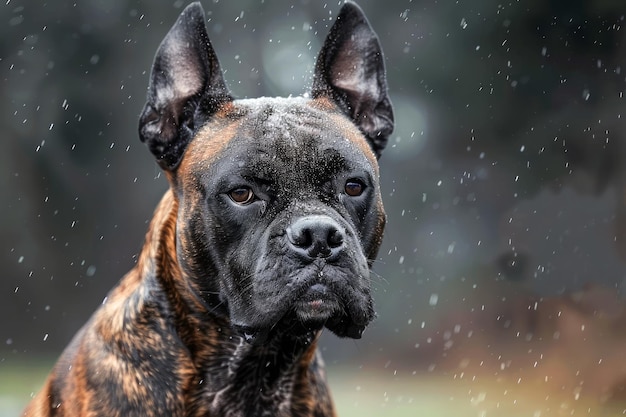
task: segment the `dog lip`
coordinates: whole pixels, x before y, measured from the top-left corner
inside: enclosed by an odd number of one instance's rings
[[[325,284],[317,283],[307,289],[305,293],[305,296],[309,297],[314,296],[319,296],[317,295],[323,296],[327,294],[328,292],[328,288]]]
[[[297,298],[297,302],[302,303],[309,305],[314,308],[319,307],[327,301],[333,300],[335,296],[325,284],[320,283],[316,283],[305,289],[301,296]]]
[[[333,316],[336,312],[340,310],[340,304],[335,294],[324,284],[316,283],[307,289],[297,300],[294,306],[294,309],[299,319],[304,322],[311,321],[324,321]]]

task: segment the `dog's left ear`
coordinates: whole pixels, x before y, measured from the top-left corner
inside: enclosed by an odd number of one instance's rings
[[[360,8],[355,3],[347,2],[343,6],[325,41],[316,63],[312,92],[313,99],[325,96],[333,100],[353,121],[360,129],[366,137],[377,157],[381,154],[394,127],[394,122],[392,106],[388,96],[383,53],[377,37]]]
[[[163,169],[173,171],[180,161],[187,146],[193,135],[194,130],[216,112],[220,106],[233,99],[226,86],[218,60],[209,40],[204,21],[205,13],[200,3],[196,2],[186,7],[159,46],[154,60],[146,104],[140,117],[139,126],[140,139],[146,143]]]

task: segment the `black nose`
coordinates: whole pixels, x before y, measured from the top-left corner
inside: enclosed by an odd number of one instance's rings
[[[290,226],[286,230],[288,241],[293,251],[309,259],[319,258],[332,258],[336,257],[340,254],[344,244],[345,235],[340,225],[330,217],[323,215],[310,215],[298,219]]]

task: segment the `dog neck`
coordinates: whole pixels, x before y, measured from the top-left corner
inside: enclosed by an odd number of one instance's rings
[[[194,287],[193,280],[185,279],[176,257],[176,224],[178,203],[169,190],[158,205],[136,268],[137,288],[160,292],[170,307],[169,313],[175,317],[177,335],[185,349],[184,355],[191,361],[196,372],[187,376],[185,391],[189,393],[189,402],[212,415],[257,415],[277,406],[276,392],[283,396],[279,408],[290,413],[299,406],[305,411],[314,402],[303,400],[320,394],[312,391],[315,380],[323,377],[319,365],[320,359],[316,353],[317,339],[321,331],[291,333],[288,328],[282,329],[278,328],[254,341],[246,340],[245,334],[235,331],[223,310],[201,298],[199,289]],[[291,404],[290,399],[297,390],[298,404]],[[240,398],[242,391],[255,398]],[[272,398],[264,397],[264,393],[272,393]],[[282,411],[276,409],[274,415],[281,415]]]

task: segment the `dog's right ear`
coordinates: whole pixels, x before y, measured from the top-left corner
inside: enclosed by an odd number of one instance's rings
[[[205,13],[200,3],[196,2],[186,7],[159,46],[153,64],[147,96],[147,100],[139,121],[139,135],[142,142],[146,143],[162,168],[172,172],[181,160],[185,149],[194,134],[194,130],[219,109],[222,104],[233,100],[226,86],[218,60],[209,40],[204,21]]]

